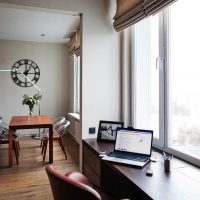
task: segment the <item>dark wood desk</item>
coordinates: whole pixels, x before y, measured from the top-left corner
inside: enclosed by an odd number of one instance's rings
[[[106,150],[108,153],[113,150],[113,144],[104,143],[100,143],[96,142],[96,139],[83,140],[83,173],[95,184],[102,187],[105,191],[113,195],[118,199],[126,197],[132,199],[142,199],[175,200],[190,200],[188,199],[196,200],[200,198],[200,181],[198,178],[200,171],[198,167],[194,167],[187,163],[175,158],[171,161],[171,172],[165,173],[163,164],[162,157],[159,153],[154,152],[153,151],[154,155],[158,155],[158,161],[149,165],[153,171],[153,176],[151,177],[146,176],[146,170],[147,166],[141,169],[130,166],[124,165],[115,164],[108,162],[100,160],[99,155],[98,157],[100,151]],[[188,174],[191,173],[197,173],[193,176]]]
[[[52,122],[49,118],[48,116],[35,116],[31,117],[25,116],[13,116],[11,120],[9,126],[9,167],[13,166],[12,165],[12,154],[13,148],[12,144],[13,136],[12,132],[18,129],[34,129],[45,128],[49,128],[49,163],[53,163],[53,126]]]

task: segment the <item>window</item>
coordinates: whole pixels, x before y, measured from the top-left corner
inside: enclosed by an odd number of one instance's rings
[[[159,131],[160,127],[159,126],[159,118],[160,114],[159,103],[159,68],[158,64],[159,60],[159,15],[148,18],[136,24],[135,31],[135,59],[135,75],[136,73],[135,80],[135,104],[136,102],[135,111],[135,125],[137,128],[141,128],[154,130],[154,139],[160,139]]]
[[[189,161],[199,165],[200,155],[200,125],[199,121],[200,111],[200,91],[199,87],[200,83],[200,61],[199,56],[200,36],[200,31],[197,26],[200,15],[198,11],[198,1],[191,2],[187,0],[182,0],[175,3],[169,8],[156,15],[145,19],[133,26],[133,33],[134,41],[133,45],[134,51],[134,66],[133,70],[134,100],[134,126],[138,128],[154,129],[154,145]]]
[[[78,56],[78,57],[74,55],[74,112],[76,113],[80,113],[80,56]]]
[[[183,0],[175,4],[171,7],[170,14],[171,21],[170,19],[169,42],[169,56],[170,60],[169,65],[169,86],[168,103],[169,107],[168,116],[169,126],[168,145],[172,148],[200,159],[200,125],[199,121],[200,111],[200,88],[199,90],[200,80],[199,78],[200,72],[199,47],[200,43],[200,31],[197,27],[200,15],[197,3],[191,5],[190,1]],[[184,14],[190,11],[189,15]]]

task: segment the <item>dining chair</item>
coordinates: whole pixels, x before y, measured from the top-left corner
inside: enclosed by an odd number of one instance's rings
[[[13,133],[13,151],[14,149],[16,160],[18,166],[19,163],[19,159],[18,161],[20,147],[19,140],[19,135],[18,135],[15,133]],[[0,144],[9,144],[9,130],[7,128],[3,127],[1,127],[0,130],[1,130],[0,133]]]
[[[110,196],[104,193],[101,189],[93,188],[92,185],[87,178],[82,174],[78,172],[71,172],[64,175],[63,175],[56,171],[52,165],[49,165],[45,168],[47,173],[52,191],[54,199],[55,200],[74,200],[78,199],[85,200],[102,200],[115,199]]]
[[[67,155],[64,147],[62,136],[65,134],[70,123],[70,121],[66,120],[64,122],[58,125],[55,125],[53,128],[53,140],[57,140],[64,154],[66,159],[67,159]],[[46,134],[44,136],[42,149],[43,157],[43,163],[45,160],[46,154],[49,138],[49,134],[48,130],[46,130]]]
[[[66,121],[66,118],[64,117],[59,117],[57,118],[56,118],[52,120],[53,122],[53,128],[55,128]],[[44,129],[43,132],[43,136],[41,140],[40,147],[43,147],[43,142],[45,139],[45,137],[44,137],[46,133],[48,130],[49,129]],[[45,148],[42,148],[42,154],[44,149]]]

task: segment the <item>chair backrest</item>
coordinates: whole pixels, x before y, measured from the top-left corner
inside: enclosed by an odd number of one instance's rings
[[[56,133],[60,136],[66,133],[66,130],[70,124],[70,121],[67,120],[65,121],[64,122],[60,124],[56,127],[55,128]]]
[[[55,128],[66,121],[66,118],[64,117],[59,117],[53,120],[53,127]]]
[[[0,117],[0,142],[3,141],[4,143],[5,139],[7,142],[8,138],[9,130],[8,131],[7,124],[4,122],[3,117]]]
[[[3,117],[0,117],[0,132],[2,128],[3,130],[4,128],[8,129],[8,125],[3,119]]]
[[[81,183],[80,179],[76,176],[76,171],[75,173],[74,171],[75,175],[71,176],[65,175],[63,175],[59,173],[54,169],[52,165],[49,165],[45,168],[49,179],[53,195],[54,199],[55,200],[80,200],[78,199],[85,200],[101,200],[101,197],[98,192],[88,185],[86,184],[84,184],[83,180]]]

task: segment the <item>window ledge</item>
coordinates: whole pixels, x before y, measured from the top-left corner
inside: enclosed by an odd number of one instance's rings
[[[80,121],[80,114],[78,113],[68,113],[68,116],[73,118],[78,121]]]
[[[188,162],[185,160],[179,158],[175,156],[174,156],[172,160],[171,161],[171,167],[170,167],[172,171],[175,169],[179,171],[181,173],[188,176],[189,177],[194,180],[199,182],[200,184],[200,172],[199,167],[193,164]],[[161,162],[164,164],[162,152],[164,152],[156,147],[153,147],[152,152],[152,156],[156,158]]]

